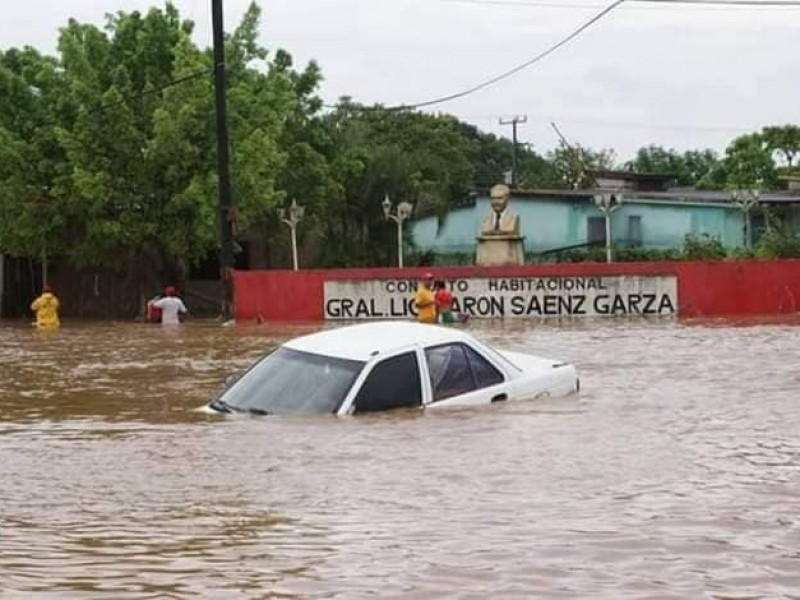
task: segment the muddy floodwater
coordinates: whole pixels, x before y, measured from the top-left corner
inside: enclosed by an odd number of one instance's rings
[[[800,322],[751,322],[601,319],[558,322],[474,322],[467,327],[477,336],[496,345],[574,362],[581,377],[582,392],[570,397],[455,411],[393,413],[362,417],[214,417],[194,411],[229,377],[288,337],[315,330],[321,325],[220,327],[217,323],[191,322],[177,331],[136,324],[67,323],[60,331],[41,333],[21,323],[0,323],[0,598],[432,598],[747,599],[800,598]]]

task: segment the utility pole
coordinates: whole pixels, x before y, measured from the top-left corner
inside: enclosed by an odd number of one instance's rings
[[[226,72],[225,67],[223,5],[222,0],[212,0],[213,54],[217,144],[218,188],[218,206],[221,248],[220,253],[220,268],[223,287],[223,297],[221,303],[221,311],[224,318],[231,318],[233,294],[231,272],[233,265],[233,223],[236,216],[232,200],[229,169],[229,147],[226,111]]]
[[[527,115],[516,115],[510,120],[499,119],[499,124],[504,125],[512,125],[512,138],[513,142],[512,147],[512,164],[511,185],[512,189],[517,187],[518,179],[517,154],[517,125],[521,123],[527,123]]]
[[[574,147],[570,144],[554,122],[549,123],[556,133],[560,140],[562,147],[569,151],[569,161],[574,171],[573,175],[574,179],[572,182],[573,189],[580,189],[587,169],[583,159],[583,155],[580,146]]]

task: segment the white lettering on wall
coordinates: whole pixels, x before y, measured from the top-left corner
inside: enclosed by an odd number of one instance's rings
[[[597,277],[557,277],[489,278],[444,279],[454,298],[453,309],[476,318],[556,317],[643,315],[672,316],[678,313],[677,276],[653,276],[625,275]],[[399,319],[414,318],[415,312],[413,297],[417,287],[416,280],[361,280],[357,281],[326,281],[324,285],[324,314],[326,319],[337,320],[362,319]]]

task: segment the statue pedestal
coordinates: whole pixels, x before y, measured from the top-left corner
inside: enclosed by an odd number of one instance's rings
[[[499,266],[524,265],[524,255],[523,244],[524,236],[506,235],[494,235],[492,236],[482,235],[477,237],[478,244],[476,258],[476,265],[485,266]]]

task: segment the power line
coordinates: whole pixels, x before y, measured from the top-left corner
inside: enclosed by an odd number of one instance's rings
[[[794,0],[781,1],[779,0],[629,0],[634,2],[658,4],[668,4],[699,5],[712,6],[716,5],[723,6],[761,6],[765,7],[786,6],[800,6],[800,1]]]
[[[584,124],[595,126],[619,128],[687,131],[688,132],[700,131],[717,132],[743,132],[752,131],[753,128],[738,126],[728,126],[682,125],[658,123],[636,122],[577,117],[540,113],[527,113],[527,116],[531,116],[536,119],[547,120],[555,119],[560,122]],[[460,113],[454,116],[467,121],[489,121],[493,122],[498,118],[498,114],[464,114]]]
[[[718,132],[736,132],[751,131],[751,128],[741,127],[689,125],[662,124],[639,122],[641,123],[597,119],[585,118],[562,117],[558,120],[570,123],[581,123],[591,125],[618,128],[645,129],[684,131],[691,132],[695,131]]]
[[[413,109],[451,101],[471,94],[501,81],[540,61],[577,37],[620,5],[627,0],[615,0],[614,2],[602,10],[560,41],[528,60],[513,68],[468,89],[432,100],[416,103],[405,108]]]
[[[782,7],[795,8],[800,7],[800,2],[795,0],[782,1],[778,0],[628,0],[627,5],[622,8],[631,9],[645,8],[644,6],[633,6],[634,3],[648,4],[647,9],[652,9],[656,4],[665,5],[658,8],[668,8],[672,5],[696,5],[705,8],[716,6],[721,8],[742,7],[762,7],[767,8]],[[602,8],[603,4],[560,3],[535,0],[439,0],[445,3],[451,3],[481,5],[494,5],[539,8],[537,7],[572,10],[585,10]]]
[[[593,9],[602,8],[603,5],[597,4],[577,4],[548,2],[517,0],[440,0],[441,2],[448,3],[470,4],[481,5],[502,5],[511,6],[534,7],[540,7],[564,9]]]
[[[211,72],[206,69],[202,69],[170,81],[160,86],[145,90],[139,93],[127,96],[119,101],[108,104],[101,104],[99,108],[106,109],[115,107],[129,102],[133,100],[143,99],[146,96],[158,93],[170,88],[191,80],[204,76],[210,76]]]
[[[501,81],[537,63],[574,39],[627,0],[617,0],[603,9],[571,33],[559,41],[530,59],[500,74],[462,91],[426,101],[376,109],[386,111],[393,111],[410,110],[444,103],[467,96]]]

